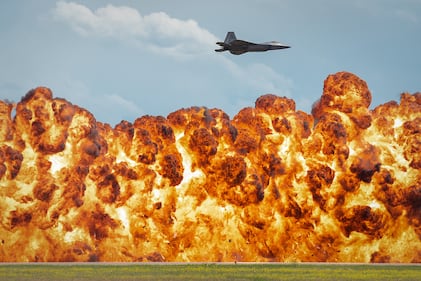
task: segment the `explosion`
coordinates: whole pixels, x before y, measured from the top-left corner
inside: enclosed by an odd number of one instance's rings
[[[32,90],[16,105],[0,101],[0,261],[169,261],[192,262],[196,261],[365,262],[421,262],[421,93],[401,95],[400,103],[392,101],[370,110],[371,94],[365,82],[351,73],[341,72],[330,76],[325,80],[323,93],[310,114],[295,109],[295,101],[269,94],[257,99],[254,108],[244,108],[231,120],[222,110],[193,107],[172,112],[167,117],[143,116],[132,122],[123,121],[114,127],[97,121],[91,113],[63,99],[53,98],[50,89],[40,87]]]

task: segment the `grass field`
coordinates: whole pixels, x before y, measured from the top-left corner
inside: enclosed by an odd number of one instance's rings
[[[170,264],[165,263],[147,264],[123,264],[113,263],[109,264],[93,263],[80,264],[64,263],[16,264],[0,263],[0,280],[9,281],[17,280],[21,281],[28,280],[48,281],[53,280],[71,280],[108,281],[117,280],[121,281],[142,280],[229,280],[335,280],[421,280],[421,265],[406,265],[338,264],[282,264],[276,263],[270,264],[264,263],[230,264],[226,263]]]

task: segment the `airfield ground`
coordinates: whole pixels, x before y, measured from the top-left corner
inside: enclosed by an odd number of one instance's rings
[[[421,280],[421,265],[414,265],[410,264],[400,265],[376,264],[331,264],[305,263],[289,264],[267,263],[151,263],[51,263],[0,263],[0,280],[16,281],[37,280],[41,281],[58,280],[68,281],[72,280],[103,281],[162,280],[214,280],[218,281],[225,280],[304,280],[413,280]]]

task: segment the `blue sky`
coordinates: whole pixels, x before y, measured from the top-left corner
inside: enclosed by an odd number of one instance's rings
[[[399,100],[400,93],[421,91],[421,0],[361,0],[348,1],[326,0],[264,0],[204,1],[180,0],[176,1],[124,0],[94,1],[6,0],[0,2],[0,99],[18,102],[27,91],[37,86],[46,86],[52,89],[55,97],[62,97],[92,112],[99,121],[114,125],[124,119],[132,122],[142,115],[167,115],[175,110],[192,106],[220,107],[232,118],[241,108],[254,105],[256,98],[267,93],[293,98],[299,110],[310,112],[311,106],[321,95],[326,75],[344,70],[355,73],[367,82],[373,97],[371,108],[391,100]],[[214,42],[223,40],[227,31],[235,31],[238,38],[255,42],[262,42],[274,40],[290,45],[290,49],[261,53],[251,53],[235,56],[228,53],[217,53],[213,50],[218,47]]]

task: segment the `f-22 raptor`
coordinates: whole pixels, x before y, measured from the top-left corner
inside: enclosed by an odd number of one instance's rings
[[[265,52],[263,51],[282,49],[290,48],[291,47],[286,45],[279,43],[281,42],[274,41],[262,43],[254,43],[242,40],[237,39],[234,32],[228,32],[224,42],[217,42],[217,44],[223,48],[214,50],[218,52],[228,51],[232,54],[236,55],[240,55],[247,52]]]

